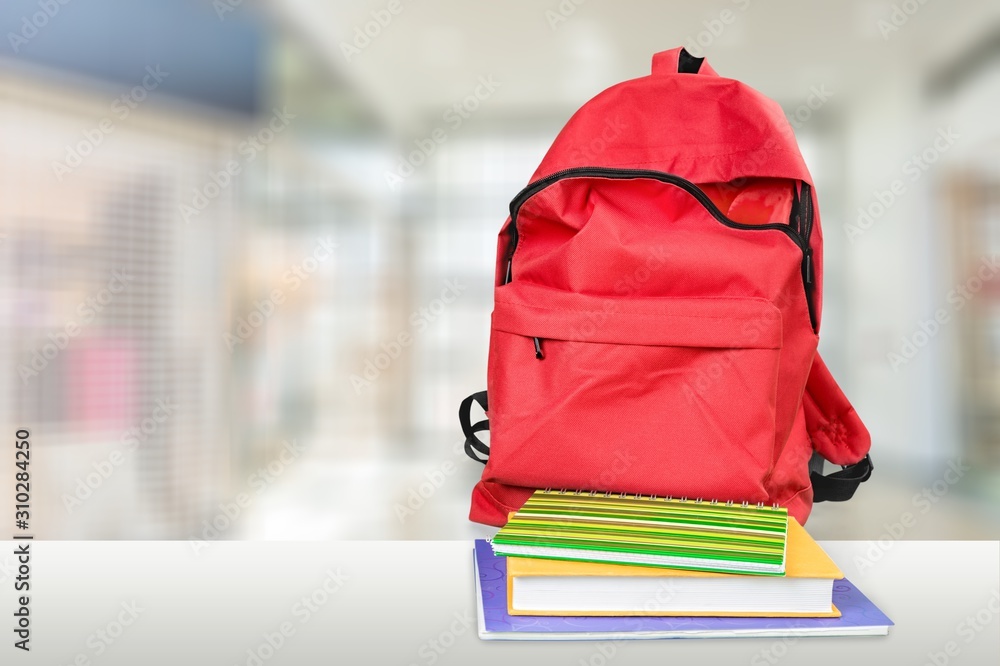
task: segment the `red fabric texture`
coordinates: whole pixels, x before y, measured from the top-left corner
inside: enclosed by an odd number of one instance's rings
[[[810,321],[802,273],[803,250],[780,229],[736,229],[722,224],[688,191],[657,180],[580,177],[557,181],[528,199],[519,211],[511,281],[505,284],[511,219],[500,230],[488,373],[490,457],[472,499],[471,520],[501,526],[536,488],[561,488],[781,504],[804,524],[813,503],[807,463],[814,448],[836,464],[856,463],[867,453],[870,442],[865,428],[816,353],[818,339]],[[663,171],[693,181],[729,218],[745,224],[788,223],[795,188],[812,181],[780,106],[740,82],[720,77],[704,62],[697,75],[675,73],[680,48],[654,56],[654,74],[612,87],[588,102],[566,123],[531,180],[579,166]],[[818,326],[822,292],[822,239],[813,187],[814,222],[809,241],[815,265],[814,309]],[[534,337],[539,339],[545,358],[535,358]]]

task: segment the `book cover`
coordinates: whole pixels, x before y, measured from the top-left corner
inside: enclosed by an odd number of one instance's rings
[[[483,640],[598,640],[676,638],[820,636],[886,635],[893,622],[847,579],[838,580],[834,585],[834,602],[842,614],[839,618],[650,617],[596,617],[512,616],[507,612],[506,559],[495,555],[488,541],[476,540],[474,549],[479,635]]]
[[[513,607],[514,579],[520,577],[645,577],[666,579],[675,578],[705,578],[730,579],[743,577],[735,574],[592,562],[518,557],[508,557],[506,562],[508,610],[509,615],[615,615],[638,614],[632,611],[520,611]],[[843,574],[839,568],[812,537],[792,516],[788,518],[785,578],[808,578],[834,580],[843,578]],[[715,612],[699,614],[718,616],[775,616],[775,613],[753,612]],[[637,613],[644,615],[694,615],[699,613],[673,611],[649,610]],[[840,612],[833,606],[829,612],[796,614],[805,617],[840,617]]]

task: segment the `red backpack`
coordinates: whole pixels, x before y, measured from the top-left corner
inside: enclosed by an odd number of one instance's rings
[[[584,105],[562,129],[526,188],[515,197],[499,237],[488,367],[488,390],[468,397],[459,409],[468,455],[487,464],[472,496],[471,520],[500,526],[538,487],[779,504],[804,524],[814,502],[847,500],[872,471],[869,434],[817,353],[822,291],[822,237],[812,180],[780,106],[738,81],[718,76],[704,61],[679,48],[654,55],[651,75],[614,85]],[[489,420],[471,421],[473,401],[485,408]],[[844,467],[824,477],[823,459]],[[489,429],[489,445],[477,435]]]

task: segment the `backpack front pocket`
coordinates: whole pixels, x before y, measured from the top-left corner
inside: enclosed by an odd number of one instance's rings
[[[637,493],[696,498],[761,502],[768,498],[763,484],[772,464],[777,373],[782,332],[780,311],[766,299],[698,298],[631,298],[594,296],[549,289],[522,281],[498,287],[492,325],[489,378],[491,448],[488,475],[495,481],[523,486]]]

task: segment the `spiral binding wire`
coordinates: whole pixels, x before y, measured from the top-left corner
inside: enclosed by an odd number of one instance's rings
[[[661,496],[655,494],[645,495],[638,493],[631,494],[626,492],[601,491],[571,490],[563,488],[554,491],[552,487],[546,487],[541,491],[545,493],[564,495],[568,494],[577,497],[597,497],[627,499],[646,499],[654,501],[702,504],[706,503],[711,506],[717,506],[734,507],[738,504],[732,500],[726,500],[724,503],[717,499],[710,499],[706,501],[702,496],[692,500],[685,496],[677,498],[671,495]],[[775,502],[769,506],[764,502],[757,502],[754,507],[759,510],[769,509],[777,511],[781,509],[780,503]],[[737,505],[744,508],[750,508],[751,504],[746,500]]]

